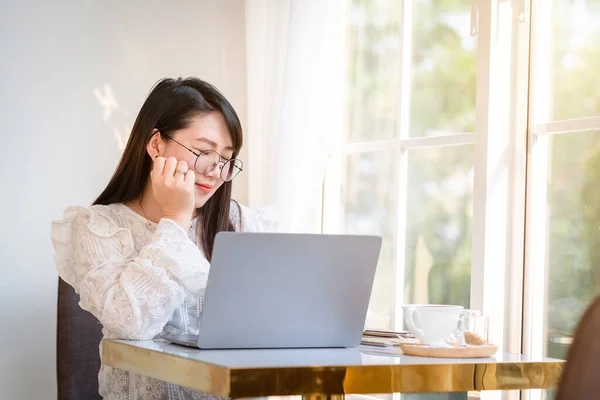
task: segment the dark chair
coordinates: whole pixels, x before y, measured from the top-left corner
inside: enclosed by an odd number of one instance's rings
[[[90,400],[101,399],[98,390],[98,374],[100,366],[99,345],[102,335],[102,327],[96,318],[91,314],[81,309],[78,304],[79,298],[72,287],[59,278],[58,289],[57,332],[57,378],[58,400]]]
[[[575,333],[573,342],[569,350],[556,395],[555,400],[596,400],[600,398],[600,295],[589,305],[579,323]]]

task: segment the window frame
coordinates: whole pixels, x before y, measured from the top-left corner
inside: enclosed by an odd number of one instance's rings
[[[551,79],[549,67],[551,26],[550,4],[544,0],[520,0],[511,3],[501,0],[473,1],[472,19],[477,37],[476,127],[475,132],[439,136],[412,138],[408,135],[410,96],[410,60],[412,0],[402,0],[402,67],[399,90],[400,104],[397,139],[347,143],[342,140],[344,123],[339,124],[339,144],[331,157],[323,187],[323,232],[341,231],[340,198],[342,160],[349,154],[392,151],[399,151],[399,182],[394,189],[398,192],[396,279],[394,329],[402,328],[403,277],[405,257],[407,165],[407,151],[413,149],[471,144],[475,144],[471,292],[471,307],[483,310],[490,318],[490,337],[500,345],[500,351],[519,353],[540,357],[546,355],[547,311],[547,285],[546,250],[548,230],[547,190],[549,141],[552,136],[600,130],[600,116],[565,120],[549,121]],[[538,399],[542,397],[541,391],[523,392],[525,399]]]

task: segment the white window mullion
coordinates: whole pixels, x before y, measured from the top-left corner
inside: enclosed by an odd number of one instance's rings
[[[328,15],[336,16],[329,21],[330,34],[329,51],[333,54],[331,58],[334,64],[329,66],[330,70],[336,72],[329,77],[335,80],[332,85],[334,89],[329,93],[331,106],[328,111],[329,115],[328,119],[330,136],[328,145],[331,150],[325,170],[322,186],[321,232],[340,233],[342,228],[342,216],[343,210],[341,194],[344,156],[340,151],[344,141],[346,109],[345,97],[346,93],[346,75],[347,65],[346,61],[347,19],[347,1],[331,1],[329,5]]]
[[[451,134],[435,136],[423,137],[407,138],[400,141],[400,147],[404,149],[412,149],[432,147],[453,146],[458,145],[471,144],[475,142],[475,133],[462,133],[460,134]]]
[[[505,350],[506,303],[497,299],[507,299],[511,294],[506,272],[510,261],[508,238],[511,233],[509,214],[511,195],[508,182],[510,165],[513,156],[511,146],[511,134],[515,134],[511,125],[511,70],[513,27],[517,22],[510,3],[500,0],[478,1],[479,24],[477,49],[476,128],[474,171],[474,189],[472,246],[471,293],[471,308],[481,309],[490,319],[490,339],[499,344],[500,352]]]
[[[324,233],[342,233],[342,223],[343,207],[341,195],[343,172],[342,166],[344,161],[344,155],[340,152],[336,152],[331,155],[323,182],[321,232]]]
[[[522,353],[537,357],[545,356],[546,352],[547,312],[547,268],[546,270],[548,224],[547,185],[549,158],[549,136],[536,136],[531,134],[528,161],[526,239],[523,309],[523,338]],[[542,391],[537,389],[523,392],[522,400],[541,400],[543,396]]]
[[[546,261],[547,241],[547,196],[549,144],[550,136],[536,136],[537,127],[542,123],[551,119],[552,101],[552,72],[550,68],[552,58],[551,45],[551,13],[547,1],[533,1],[532,24],[532,34],[535,40],[533,45],[530,72],[531,79],[530,118],[530,144],[528,164],[527,209],[526,261],[525,265],[523,347],[523,353],[535,356],[544,356],[546,351],[547,281]],[[539,398],[541,394],[535,393],[530,398]]]
[[[459,134],[453,134],[425,137],[403,138],[397,139],[363,142],[345,143],[342,151],[348,154],[354,153],[373,152],[391,150],[401,150],[434,147],[453,146],[475,143],[475,133],[461,133]],[[408,124],[409,116],[401,112],[398,129],[400,138],[404,134],[403,131],[408,130]]]
[[[407,169],[408,149],[401,149],[399,156],[397,194],[396,255],[395,269],[394,312],[393,325],[396,330],[402,329],[402,307],[404,300],[406,257],[406,242],[407,190],[408,184]],[[400,96],[397,128],[400,141],[408,139],[410,126],[409,122],[410,110],[411,71],[412,63],[412,21],[413,17],[412,0],[404,0],[402,4],[402,19],[400,77],[399,97]]]
[[[600,130],[600,117],[590,117],[588,118],[572,119],[559,121],[534,124],[532,128],[534,135],[553,135],[574,132],[595,131]],[[549,108],[546,99],[537,99],[547,108]],[[551,96],[549,92],[547,96]]]
[[[513,32],[513,57],[511,61],[512,81],[512,89],[513,95],[510,100],[512,107],[509,160],[509,215],[508,219],[509,229],[507,248],[507,287],[505,300],[506,316],[504,331],[505,351],[513,353],[521,353],[522,347],[524,261],[526,205],[528,122],[530,47],[530,23],[529,0],[520,0],[521,2],[517,15],[518,22]]]
[[[523,344],[523,353],[538,357],[545,356],[546,351],[546,334],[547,274],[546,267],[548,211],[547,206],[547,196],[549,145],[550,138],[545,136],[532,136],[532,144],[529,156],[529,171],[527,191],[527,238],[525,280]]]

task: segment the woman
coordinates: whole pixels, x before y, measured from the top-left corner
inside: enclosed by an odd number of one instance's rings
[[[600,341],[597,334],[600,330],[600,296],[596,296],[586,310],[581,318],[575,331],[572,344],[568,352],[566,362],[562,371],[556,394],[554,398],[557,400],[569,400],[573,399],[582,400],[594,400],[599,398],[600,382],[598,378],[600,375]]]
[[[155,86],[142,106],[119,164],[110,182],[91,207],[71,207],[66,210],[63,220],[53,222],[51,236],[56,253],[55,262],[59,275],[79,293],[81,307],[96,316],[103,326],[103,337],[139,340],[152,339],[163,332],[187,334],[197,333],[215,236],[220,231],[256,231],[260,225],[258,215],[231,201],[231,181],[242,169],[242,162],[236,159],[242,145],[242,127],[232,106],[216,88],[196,78],[162,80]],[[210,396],[149,378],[103,366],[99,374],[100,394],[107,399],[195,399]]]

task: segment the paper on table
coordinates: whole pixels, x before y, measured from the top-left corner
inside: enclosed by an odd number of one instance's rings
[[[363,345],[373,346],[380,347],[387,347],[398,346],[402,343],[419,343],[415,338],[405,338],[401,337],[391,338],[383,338],[379,337],[363,336],[361,343]]]
[[[370,337],[392,338],[411,337],[415,337],[409,332],[399,332],[379,330],[365,330],[363,333],[363,337],[367,336]]]

